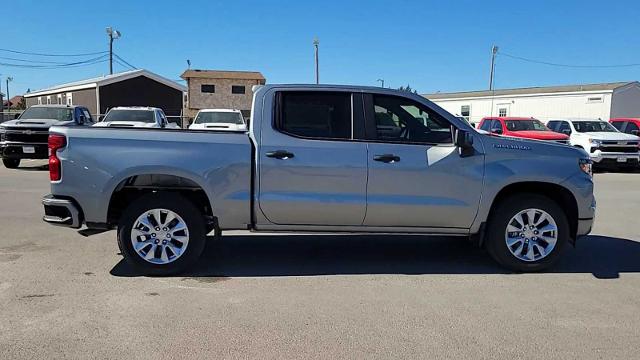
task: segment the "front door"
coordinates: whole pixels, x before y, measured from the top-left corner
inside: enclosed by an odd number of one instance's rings
[[[360,94],[353,95],[349,92],[289,91],[277,92],[275,110],[275,124],[263,123],[258,155],[259,173],[258,195],[259,207],[267,220],[273,224],[284,225],[334,225],[357,226],[362,225],[366,207],[367,167],[367,143],[354,140],[354,119],[363,119],[361,110],[353,113],[352,108],[362,109]],[[358,129],[362,127],[361,121]]]
[[[375,122],[373,135],[367,134],[370,138],[368,156],[368,171],[367,210],[364,224],[368,226],[399,227],[469,228],[475,218],[480,201],[484,171],[483,165],[484,157],[477,150],[475,155],[461,157],[458,149],[452,143],[452,126],[445,118],[423,104],[401,97],[382,95],[366,95],[365,102],[366,123]]]

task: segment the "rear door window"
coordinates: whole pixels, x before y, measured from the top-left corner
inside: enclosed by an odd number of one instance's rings
[[[314,139],[350,139],[352,135],[352,121],[351,94],[346,92],[291,92],[280,92],[278,117],[276,126],[282,132],[296,136]]]
[[[488,119],[483,121],[481,126],[480,129],[488,132],[489,130],[490,132],[492,120]]]

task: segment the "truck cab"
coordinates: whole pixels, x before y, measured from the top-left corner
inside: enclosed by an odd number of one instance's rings
[[[25,110],[17,119],[0,124],[0,156],[6,168],[18,168],[22,159],[44,159],[48,157],[47,147],[48,131],[51,126],[89,126],[93,124],[94,120],[88,109],[82,106],[56,105],[34,105]]]

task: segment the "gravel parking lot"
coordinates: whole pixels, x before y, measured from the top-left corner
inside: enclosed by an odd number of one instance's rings
[[[493,358],[640,359],[640,173],[603,173],[595,175],[598,215],[592,235],[579,241],[577,248],[568,248],[558,267],[548,274],[509,274],[494,264],[484,252],[457,238],[426,238],[417,236],[303,235],[228,233],[221,242],[210,244],[200,264],[188,275],[166,278],[137,277],[121,260],[113,231],[86,238],[71,229],[53,227],[42,222],[40,197],[49,191],[48,174],[41,162],[28,162],[19,170],[0,169],[0,296],[0,359],[97,358],[446,358],[466,359]]]

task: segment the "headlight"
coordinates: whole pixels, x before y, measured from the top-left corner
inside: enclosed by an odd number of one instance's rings
[[[602,143],[600,140],[592,139],[590,140],[591,146],[592,147],[600,147]]]
[[[592,160],[590,159],[581,158],[580,160],[579,158],[579,166],[581,170],[590,176],[592,176]]]
[[[0,142],[4,142],[5,140],[6,129],[5,129],[1,127],[0,128]]]

